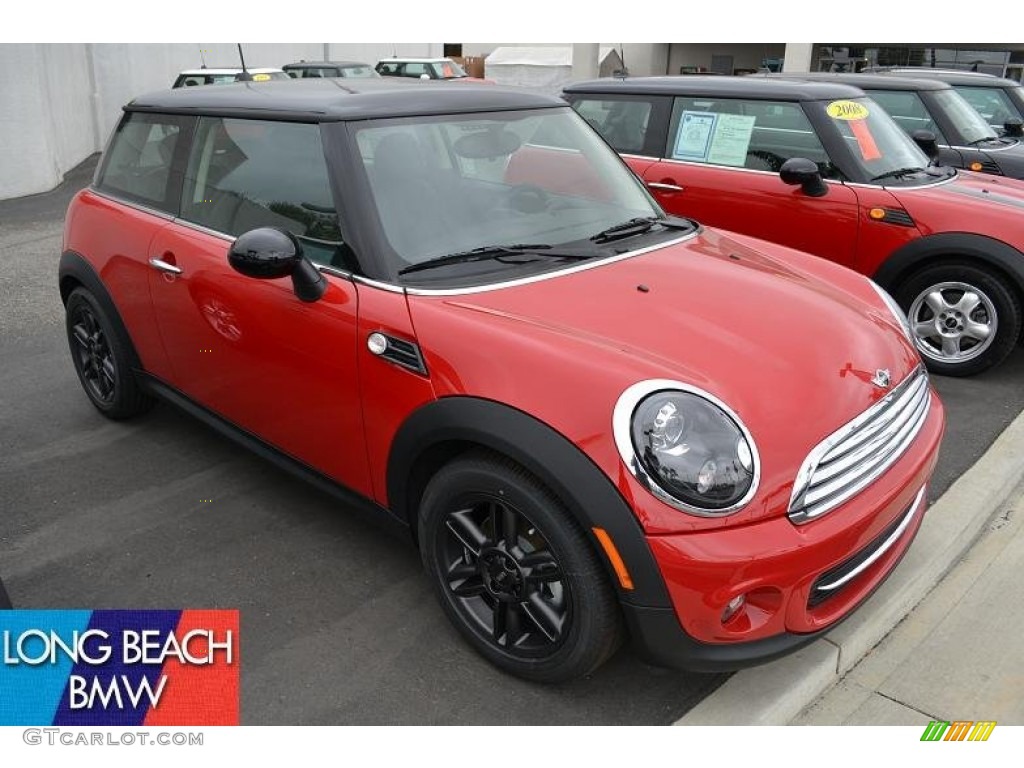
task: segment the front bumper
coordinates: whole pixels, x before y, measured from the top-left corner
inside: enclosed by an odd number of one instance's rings
[[[942,405],[934,398],[932,410],[910,450],[871,486],[834,511],[802,526],[793,524],[788,517],[778,517],[743,526],[696,533],[650,536],[646,538],[662,573],[674,608],[642,606],[623,603],[624,614],[639,654],[664,666],[707,671],[727,671],[770,661],[813,641],[845,619],[884,582],[913,542],[927,509],[926,486],[934,469],[944,425]],[[743,595],[743,606],[724,622],[723,615],[731,601]]]

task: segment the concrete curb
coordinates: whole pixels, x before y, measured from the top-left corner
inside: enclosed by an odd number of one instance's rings
[[[799,652],[772,663],[736,673],[725,684],[677,721],[675,725],[785,725],[837,681],[874,647],[929,593],[971,546],[1018,485],[1024,472],[1024,411],[997,438],[982,457],[930,507],[916,539],[891,577],[845,622],[828,635]]]

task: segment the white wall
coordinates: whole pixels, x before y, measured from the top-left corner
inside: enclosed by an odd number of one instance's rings
[[[632,76],[665,75],[669,47],[669,43],[599,43],[600,47],[611,46],[618,51],[621,45],[623,57]],[[563,46],[574,45],[570,42],[556,43],[539,43],[514,42],[510,43],[462,43],[462,51],[464,56],[485,56],[498,47],[505,46]]]
[[[180,70],[201,66],[200,49],[208,66],[238,66],[237,46],[233,43],[175,44],[0,44],[0,141],[0,200],[46,191],[59,184],[65,173],[102,147],[122,114],[122,106],[138,95],[169,87]],[[303,43],[295,44],[242,44],[247,66],[279,66],[302,59],[356,59],[373,63],[390,55],[420,56],[441,55],[442,43],[400,44]]]

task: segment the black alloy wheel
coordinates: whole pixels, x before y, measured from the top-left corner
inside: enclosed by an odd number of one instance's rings
[[[66,308],[66,330],[74,367],[87,396],[98,410],[110,419],[126,419],[148,410],[154,401],[139,387],[132,371],[132,359],[130,342],[122,328],[114,323],[89,291],[80,287],[72,291],[68,298]]]
[[[615,595],[594,548],[560,501],[549,490],[519,466],[495,454],[482,451],[469,453],[441,469],[428,485],[420,505],[420,550],[441,602],[450,619],[482,655],[505,671],[531,680],[557,682],[588,674],[602,664],[621,643],[621,621]]]

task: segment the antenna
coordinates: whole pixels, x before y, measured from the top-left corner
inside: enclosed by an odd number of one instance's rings
[[[253,78],[246,68],[242,47],[240,43],[237,46],[242,69],[242,72],[235,77],[236,81],[252,81]]]

